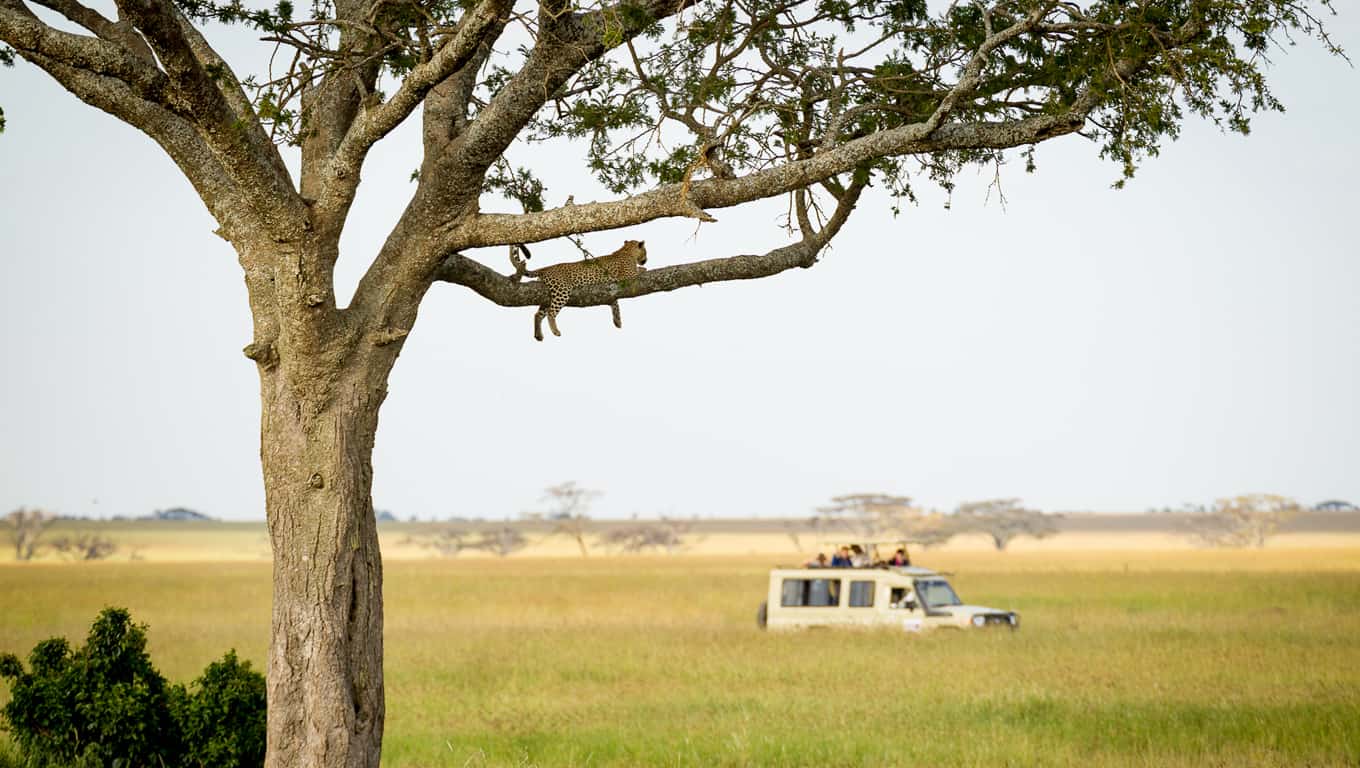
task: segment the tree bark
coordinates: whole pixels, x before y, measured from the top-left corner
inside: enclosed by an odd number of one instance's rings
[[[262,462],[274,565],[272,631],[268,665],[268,743],[266,765],[270,768],[374,768],[379,762],[384,720],[382,570],[371,492],[374,437],[388,366],[367,376],[317,355],[315,359],[262,363]],[[296,379],[328,382],[324,397],[313,397],[316,390]]]

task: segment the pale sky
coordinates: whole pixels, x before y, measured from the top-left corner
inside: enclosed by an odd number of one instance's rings
[[[375,505],[401,516],[502,518],[538,508],[542,488],[568,479],[606,492],[594,508],[597,516],[802,516],[838,493],[885,490],[946,510],[965,500],[1014,496],[1045,510],[1135,511],[1255,491],[1360,502],[1360,247],[1356,240],[1360,72],[1307,44],[1276,57],[1271,79],[1290,112],[1260,117],[1248,139],[1193,122],[1121,192],[1109,188],[1118,171],[1077,136],[1040,145],[1038,173],[1026,176],[1018,159],[1001,176],[1006,205],[987,193],[991,175],[966,172],[948,210],[933,189],[895,219],[882,195],[869,195],[818,266],[755,282],[714,285],[622,302],[624,330],[615,330],[605,308],[563,310],[560,339],[532,340],[532,308],[502,309],[455,285],[434,287],[393,374],[375,454]],[[245,290],[235,257],[189,186],[155,143],[73,98],[37,69],[23,62],[0,72],[0,101],[9,123],[0,140],[0,313],[5,341],[0,386],[0,512],[27,504],[74,515],[136,515],[180,505],[232,520],[264,517],[258,450],[258,377],[240,350],[251,338]],[[719,223],[661,222],[586,238],[598,254],[627,238],[646,239],[652,267],[767,249],[789,242],[778,224],[785,205],[777,202],[715,212]],[[344,299],[413,190],[408,174],[418,165],[418,131],[408,124],[374,152],[344,240],[339,292]],[[529,148],[515,156],[545,173],[551,203],[607,198],[561,151]],[[1332,21],[1338,43],[1360,52],[1360,13]],[[564,242],[534,248],[539,265],[577,257]],[[232,61],[252,60],[238,33],[224,51]],[[505,252],[475,254],[505,272]]]

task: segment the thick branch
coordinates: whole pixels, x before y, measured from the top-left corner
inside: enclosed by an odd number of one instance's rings
[[[856,139],[809,158],[734,179],[710,179],[690,184],[687,200],[679,184],[672,184],[618,201],[572,205],[530,214],[479,214],[450,229],[444,243],[452,250],[474,247],[536,242],[563,236],[635,225],[660,218],[688,216],[693,204],[705,209],[729,207],[801,189],[881,157],[975,148],[1006,148],[1024,145],[1075,132],[1083,125],[1086,112],[1072,111],[1064,114],[1037,116],[1014,121],[947,124],[929,134],[925,124],[918,123]]]
[[[426,158],[417,194],[381,251],[360,282],[351,306],[357,316],[388,322],[414,316],[416,306],[430,284],[444,254],[454,249],[443,247],[436,230],[475,212],[485,173],[553,94],[585,65],[611,50],[606,44],[605,25],[610,19],[627,18],[616,46],[642,32],[646,25],[641,18],[664,18],[686,8],[695,0],[648,0],[641,5],[642,14],[622,14],[617,6],[586,14],[564,12],[541,30],[538,42],[519,71],[438,158]],[[413,232],[419,232],[420,243],[410,242]]]
[[[562,9],[559,16],[546,16],[537,42],[525,63],[458,139],[449,145],[444,157],[429,180],[430,185],[445,188],[460,188],[473,204],[480,193],[480,180],[486,171],[504,152],[538,111],[582,68],[641,33],[647,25],[645,19],[660,20],[680,12],[695,0],[649,0],[639,3],[629,1],[625,4],[635,6],[633,13],[623,13],[620,4],[585,14],[575,14]],[[608,44],[606,31],[609,23],[623,25]],[[540,11],[551,11],[551,4],[544,4]]]
[[[260,226],[256,211],[250,200],[242,194],[192,124],[168,110],[143,100],[124,82],[77,68],[38,54],[26,54],[26,58],[47,72],[69,91],[83,101],[120,119],[145,133],[164,149],[184,174],[221,227],[222,234],[228,238],[243,237]]]
[[[837,208],[818,232],[806,226],[802,241],[759,255],[743,255],[648,270],[625,282],[584,286],[573,291],[568,303],[572,306],[591,306],[611,304],[618,300],[708,283],[756,279],[771,276],[795,267],[808,268],[814,265],[818,255],[846,223],[867,183],[867,176],[857,176],[837,199]],[[522,283],[500,274],[471,259],[456,253],[446,258],[436,274],[436,279],[466,286],[501,306],[541,306],[549,297],[541,281]]]
[[[387,45],[375,23],[388,4],[380,0],[336,0],[335,8],[338,24],[338,39],[336,49],[326,54],[334,59],[322,68],[319,80],[314,80],[311,69],[320,63],[308,55],[289,71],[300,87],[301,120],[299,124],[302,161],[300,190],[305,199],[314,200],[322,198],[332,178],[327,172],[330,162],[360,115],[364,105],[378,99],[375,89],[382,68],[383,52]],[[317,219],[327,236],[337,241],[344,213],[340,219]]]
[[[276,147],[256,117],[255,109],[230,67],[191,22],[181,14],[177,14],[185,40],[193,54],[202,65],[214,72],[213,81],[238,119],[238,124],[251,132],[253,145],[259,147],[275,147],[269,154],[269,158],[280,176],[287,178],[289,173]]]
[[[575,289],[568,303],[571,307],[606,305],[618,300],[708,283],[764,278],[797,267],[807,268],[813,265],[820,248],[819,243],[802,241],[759,255],[740,255],[648,270],[627,282],[586,286]],[[461,254],[453,254],[447,258],[436,275],[437,280],[463,285],[495,303],[504,306],[539,306],[547,301],[548,292],[539,280],[520,284]]]
[[[118,79],[125,83],[141,98],[158,103],[164,101],[168,80],[163,73],[119,44],[102,39],[60,31],[45,24],[20,3],[4,0],[0,5],[0,39],[23,54],[35,54],[71,67]]]
[[[34,0],[38,4],[58,12],[68,19],[80,25],[104,40],[120,44],[130,52],[155,67],[155,57],[143,38],[125,21],[114,22],[96,11],[83,5],[75,0]]]
[[[242,129],[240,124],[244,117],[238,114],[197,55],[190,39],[185,33],[183,15],[167,0],[117,0],[119,11],[134,22],[151,44],[174,86],[174,99],[180,109],[192,115],[204,138],[222,160],[222,164],[260,209],[261,217],[277,237],[287,236],[304,219],[306,212],[287,175],[280,172],[282,165],[276,161],[277,150],[271,142],[261,141],[262,131]],[[252,113],[249,122],[257,120]]]
[[[493,52],[493,44],[504,33],[508,19],[498,22],[486,31],[482,42],[469,60],[461,69],[432,88],[427,94],[422,107],[422,133],[424,157],[421,170],[423,174],[442,155],[445,148],[468,128],[469,112],[480,77],[481,70]]]
[[[352,202],[358,186],[360,168],[370,148],[406,119],[434,87],[461,69],[474,57],[489,31],[498,27],[513,7],[513,0],[485,0],[459,22],[457,32],[441,46],[430,60],[414,68],[390,100],[362,112],[352,124],[331,160],[323,179],[322,193],[318,200],[317,210],[320,218],[342,217]]]

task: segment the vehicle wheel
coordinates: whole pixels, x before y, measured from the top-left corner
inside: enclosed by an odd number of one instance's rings
[[[762,629],[767,629],[768,609],[767,602],[762,602],[758,609],[756,617],[757,626]]]

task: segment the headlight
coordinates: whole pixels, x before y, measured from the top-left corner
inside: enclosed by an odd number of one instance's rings
[[[971,623],[976,627],[981,627],[985,625],[986,621],[986,617],[982,615],[976,615],[972,617]]]

